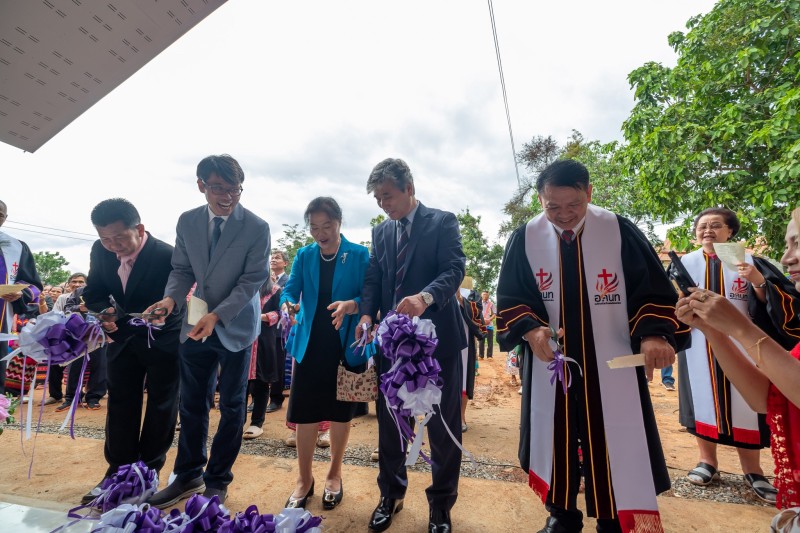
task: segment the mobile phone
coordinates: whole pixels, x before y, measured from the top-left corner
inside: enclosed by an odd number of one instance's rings
[[[672,263],[670,271],[671,278],[675,281],[681,293],[685,296],[689,296],[690,294],[689,288],[697,287],[697,285],[689,274],[678,255],[673,251],[669,251],[668,254]]]

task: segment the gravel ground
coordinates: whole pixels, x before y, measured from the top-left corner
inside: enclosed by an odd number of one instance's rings
[[[527,477],[518,465],[505,464],[499,463],[491,458],[476,457],[474,463],[465,458],[461,468],[461,475],[465,477],[515,482],[527,482]],[[260,437],[252,440],[243,440],[241,449],[241,453],[251,455],[295,459],[296,455],[295,449],[285,446],[281,440]],[[349,445],[344,460],[344,464],[373,468],[377,469],[377,462],[371,461],[370,457],[375,448],[362,445]],[[74,433],[76,437],[105,440],[105,432],[101,428],[82,426],[75,424]],[[40,433],[51,434],[57,434],[60,426],[53,424],[42,424],[39,429]],[[329,448],[317,448],[315,455],[316,460],[327,461],[330,457]],[[411,470],[422,472],[430,472],[430,466],[420,458],[415,466],[411,466]],[[177,446],[177,433],[172,446]],[[69,434],[66,430],[60,434]],[[207,441],[210,448],[211,439]]]
[[[662,495],[690,499],[773,507],[756,497],[741,476],[721,472],[721,480],[708,487],[695,486],[686,480],[685,471],[681,469],[670,468],[670,476],[672,480],[672,489]],[[491,457],[476,457],[474,464],[466,458],[462,464],[461,475],[465,477],[523,483],[527,483],[527,476],[518,465],[499,463]],[[295,449],[285,446],[282,441],[275,439],[262,438],[243,440],[241,453],[258,456],[288,458],[292,459],[296,457]],[[377,463],[370,460],[374,448],[362,445],[349,445],[344,460],[345,464],[373,468],[377,470]],[[104,429],[75,425],[74,430],[75,436],[100,440],[105,438]],[[314,459],[324,461],[330,460],[329,449],[317,448]],[[57,434],[59,426],[54,424],[43,424],[40,428],[40,433]],[[410,470],[429,472],[431,467],[421,459]],[[177,446],[177,435],[172,446]]]

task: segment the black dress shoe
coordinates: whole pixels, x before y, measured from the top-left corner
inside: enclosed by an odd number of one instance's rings
[[[107,478],[105,478],[81,498],[81,504],[88,504],[100,495],[101,491],[101,487]]]
[[[438,509],[431,509],[429,516],[429,525],[428,529],[429,533],[452,533],[452,526],[450,518],[449,511]]]
[[[270,402],[267,407],[266,409],[266,413],[271,413],[280,410],[282,406],[280,406],[282,405],[275,402]]]
[[[314,492],[314,482],[312,479],[312,483],[310,487],[308,492],[301,498],[296,498],[290,495],[285,504],[285,508],[304,508],[305,510],[308,498],[312,496]]]
[[[369,529],[373,531],[380,532],[387,530],[390,526],[392,521],[393,515],[403,509],[403,499],[397,499],[381,497],[379,504],[373,512],[369,524]]]
[[[562,524],[559,520],[552,516],[548,517],[544,528],[537,533],[580,533],[582,530],[582,526],[575,528],[571,529]]]
[[[227,489],[220,489],[209,487],[207,487],[203,493],[203,496],[210,499],[214,496],[217,496],[220,504],[224,504],[227,498]]]
[[[164,489],[156,493],[147,500],[150,505],[159,509],[164,509],[174,506],[177,502],[194,494],[201,493],[205,490],[205,484],[202,476],[183,482],[178,479]]]
[[[331,491],[326,488],[324,489],[322,498],[323,506],[324,510],[331,510],[335,508],[341,502],[343,498],[343,481],[340,481],[340,490],[336,492]]]

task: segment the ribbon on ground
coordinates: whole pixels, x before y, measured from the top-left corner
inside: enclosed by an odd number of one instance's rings
[[[147,504],[140,505],[130,504],[123,504],[102,514],[98,526],[90,533],[131,533],[135,532],[148,533],[161,533],[177,531],[174,527],[170,528],[169,524],[164,521],[160,510]]]
[[[93,489],[92,493],[96,494],[94,499],[88,504],[71,509],[68,514],[69,518],[90,519],[98,519],[76,513],[82,509],[99,510],[104,514],[124,504],[133,505],[142,505],[157,491],[159,481],[157,472],[149,468],[143,462],[139,461],[135,463],[121,466],[116,473],[103,481],[99,488]]]

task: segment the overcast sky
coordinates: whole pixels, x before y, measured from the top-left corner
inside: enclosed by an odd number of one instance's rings
[[[405,158],[415,175],[417,196],[426,205],[457,212],[467,207],[482,218],[482,231],[496,241],[502,206],[517,185],[501,92],[487,2],[473,0],[427,1],[299,1],[231,0],[33,154],[0,143],[3,200],[9,205],[9,220],[2,230],[27,242],[33,250],[59,251],[70,260],[69,270],[87,270],[93,231],[88,215],[97,201],[121,195],[136,205],[149,232],[172,244],[178,214],[205,201],[195,185],[195,164],[207,154],[231,153],[242,164],[246,176],[241,203],[269,222],[275,244],[285,224],[301,223],[307,202],[320,194],[334,196],[344,208],[344,234],[352,241],[369,240],[369,220],[380,212],[364,186],[372,166],[388,156]],[[636,0],[543,2],[494,0],[494,8],[516,149],[536,135],[552,135],[562,143],[575,128],[588,139],[621,140],[620,128],[634,103],[626,75],[649,60],[673,66],[676,58],[666,41],[670,32],[684,29],[688,18],[712,9],[711,0]],[[18,222],[90,234],[55,237],[17,229],[59,233]]]

